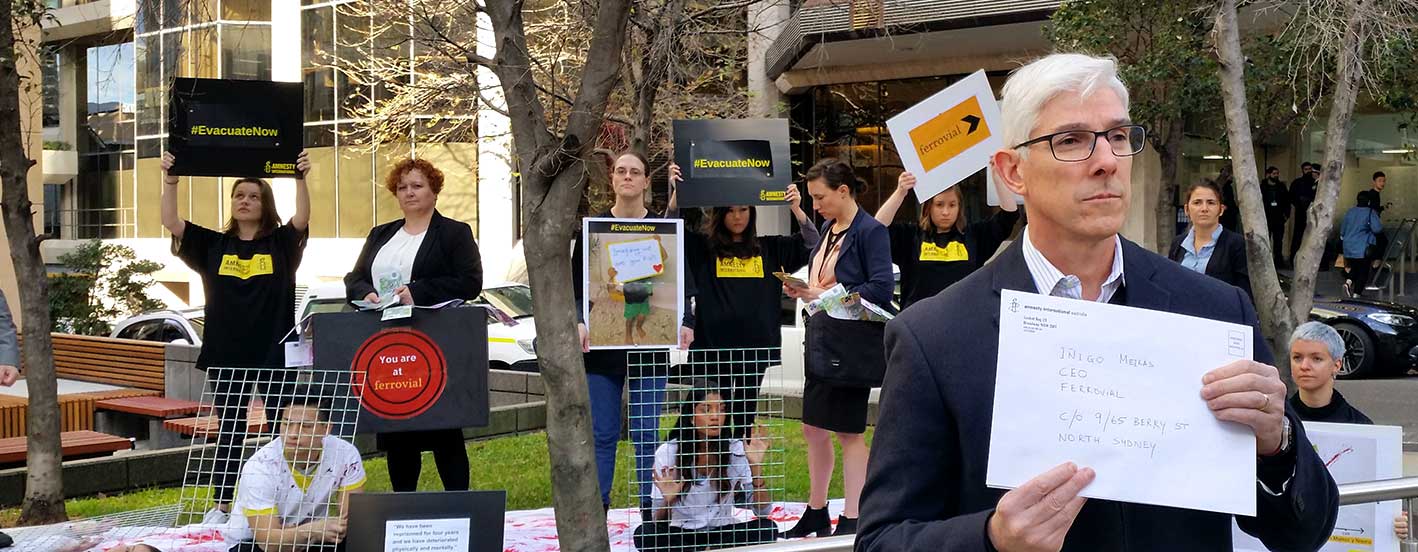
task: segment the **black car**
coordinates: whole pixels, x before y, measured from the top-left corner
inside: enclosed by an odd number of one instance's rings
[[[1344,362],[1338,377],[1342,379],[1349,379],[1380,376],[1402,376],[1410,369],[1418,367],[1418,309],[1405,305],[1364,298],[1316,297],[1309,316],[1311,320],[1321,321],[1335,329],[1343,339],[1346,349]]]

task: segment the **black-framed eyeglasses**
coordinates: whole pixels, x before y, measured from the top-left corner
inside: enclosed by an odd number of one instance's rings
[[[1064,131],[1043,136],[1018,144],[1015,148],[1025,147],[1041,142],[1048,142],[1053,156],[1058,160],[1065,162],[1077,162],[1089,159],[1093,155],[1098,137],[1105,138],[1115,156],[1123,157],[1136,155],[1145,147],[1146,129],[1140,125],[1124,125],[1101,131],[1079,130]]]

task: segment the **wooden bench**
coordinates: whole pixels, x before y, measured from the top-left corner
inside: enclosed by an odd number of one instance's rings
[[[165,390],[165,343],[135,340],[53,333],[53,352],[56,374],[62,378],[135,388],[161,392]]]
[[[119,412],[141,416],[164,419],[182,416],[189,416],[197,413],[201,405],[197,402],[163,397],[141,396],[137,397],[114,398],[96,401],[95,408],[99,410]]]
[[[24,398],[7,395],[0,395],[0,438],[23,437],[26,433],[28,401]]]
[[[152,396],[107,398],[96,402],[96,423],[100,431],[113,434],[134,436],[138,439],[137,448],[145,450],[173,448],[188,444],[188,439],[181,434],[168,430],[163,423],[169,419],[197,414],[202,406],[198,402]]]
[[[93,431],[70,431],[61,433],[61,441],[62,457],[67,458],[90,457],[110,454],[117,451],[132,449],[134,445],[131,439],[109,435]],[[26,458],[27,437],[0,438],[0,464],[15,464],[24,462]]]
[[[163,424],[164,429],[178,434],[210,439],[216,437],[219,430],[219,418],[213,414],[201,416],[166,420]],[[264,408],[249,408],[247,415],[246,433],[252,433],[263,432],[267,430],[267,422]]]

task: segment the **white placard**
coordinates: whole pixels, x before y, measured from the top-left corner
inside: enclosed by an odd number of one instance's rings
[[[468,552],[470,548],[470,518],[450,518],[448,519],[414,520],[390,520],[386,522],[384,552]]]
[[[1386,426],[1305,422],[1306,436],[1338,485],[1342,484],[1402,477],[1402,427]],[[1333,534],[1319,552],[1392,551],[1398,549],[1398,542],[1393,530],[1393,521],[1402,508],[1399,500],[1379,503],[1358,504],[1340,507]],[[1233,547],[1238,552],[1265,552],[1269,550],[1258,540],[1244,533],[1233,521]]]
[[[1098,477],[1080,493],[1086,497],[1254,516],[1256,505],[1256,440],[1246,425],[1217,421],[1201,396],[1202,378],[1206,373],[1233,361],[1252,358],[1252,327],[1150,310],[1004,290],[1001,302],[997,377],[986,483],[993,488],[1014,488],[1058,465],[1069,461],[1094,469]]]
[[[663,246],[660,241],[652,238],[645,238],[622,242],[611,243],[606,246],[611,266],[616,270],[615,283],[631,282],[660,275],[664,272],[664,258],[662,254]]]
[[[917,176],[918,182],[914,190],[918,201],[924,204],[932,197],[986,167],[993,153],[1004,146],[998,133],[1003,129],[999,107],[984,71],[980,70],[889,119],[887,126],[906,170]]]

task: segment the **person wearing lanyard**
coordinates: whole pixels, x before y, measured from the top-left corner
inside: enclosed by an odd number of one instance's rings
[[[878,209],[874,219],[888,227],[890,233],[892,260],[900,270],[901,304],[903,310],[919,300],[933,296],[981,267],[1008,237],[1019,218],[1017,207],[1012,204],[985,220],[971,223],[964,217],[961,208],[963,197],[959,186],[953,186],[931,197],[923,207],[918,223],[892,223],[898,210],[918,181],[911,172],[901,172],[896,190]]]
[[[309,157],[303,150],[296,159],[299,176],[295,182],[296,214],[281,225],[271,184],[259,178],[239,178],[231,185],[231,215],[223,231],[210,230],[180,217],[177,204],[178,176],[168,174],[176,160],[172,154],[164,152],[161,163],[164,179],[161,200],[161,221],[172,235],[172,252],[201,277],[204,289],[206,334],[195,366],[208,372],[219,423],[212,484],[215,507],[207,513],[205,523],[223,523],[229,513],[241,462],[241,448],[246,436],[247,405],[256,384],[263,389],[268,422],[279,418],[280,397],[287,396],[292,373],[278,368],[285,366],[282,341],[294,325],[295,277],[306,244],[310,211],[309,192],[304,178],[310,169]]]
[[[796,185],[788,185],[785,199],[801,230],[795,236],[758,236],[756,229],[757,208],[750,206],[715,207],[704,231],[688,233],[685,259],[697,285],[695,339],[690,355],[690,367],[714,367],[714,373],[702,374],[717,381],[726,393],[731,435],[740,439],[754,422],[758,394],[766,367],[781,362],[781,282],[773,273],[777,271],[791,273],[806,265],[809,253],[819,242],[819,233],[800,206],[801,198]]]
[[[398,202],[405,218],[374,227],[370,232],[352,271],[344,277],[348,301],[363,300],[373,304],[391,300],[406,305],[429,306],[456,299],[471,300],[481,294],[483,278],[479,249],[468,224],[445,217],[437,211],[436,204],[444,182],[443,173],[425,159],[404,159],[395,164],[386,177],[385,186]],[[381,433],[376,436],[377,447],[386,452],[391,487],[397,492],[416,491],[422,464],[422,450],[432,450],[444,490],[469,490],[469,466],[461,427],[435,430]]]
[[[1250,298],[1251,291],[1244,237],[1223,227],[1219,222],[1219,217],[1227,210],[1221,199],[1221,192],[1215,183],[1203,180],[1189,186],[1186,196],[1186,210],[1192,224],[1186,233],[1176,236],[1171,247],[1168,257],[1192,271],[1210,276],[1239,288]]]
[[[634,448],[635,464],[634,484],[643,516],[649,516],[654,452],[658,443],[659,419],[668,376],[657,371],[629,373],[627,352],[623,350],[590,350],[590,336],[585,321],[589,314],[578,308],[578,332],[582,348],[589,389],[598,478],[604,508],[610,508],[610,491],[613,486],[617,444],[621,433],[622,396],[629,384],[629,409],[630,437]],[[647,209],[650,182],[647,172],[648,163],[642,154],[627,150],[614,158],[609,177],[616,201],[611,209],[594,217],[632,219],[663,218]],[[572,250],[573,291],[577,305],[583,304],[583,255],[579,232]],[[687,349],[694,340],[694,315],[687,308],[679,332],[680,349]],[[689,305],[688,296],[693,294],[693,275],[686,275],[685,280],[685,305]],[[676,180],[678,171],[671,168],[671,181]],[[668,351],[665,352],[664,365],[668,365]]]
[[[807,289],[784,285],[784,292],[796,299],[811,301],[840,283],[848,293],[858,293],[862,299],[889,309],[893,286],[889,251],[890,241],[886,228],[862,210],[855,199],[865,186],[848,163],[828,157],[820,161],[807,171],[805,178],[817,212],[826,220],[823,226],[824,237],[811,258]],[[810,489],[808,509],[798,523],[783,536],[790,538],[828,535],[831,523],[826,509],[828,488],[834,471],[833,434],[842,447],[845,506],[834,534],[851,534],[855,532],[859,500],[866,473],[868,450],[864,437],[866,426],[870,388],[841,386],[816,379],[808,372],[803,395],[803,431],[807,446]],[[810,324],[806,332],[815,332]]]

